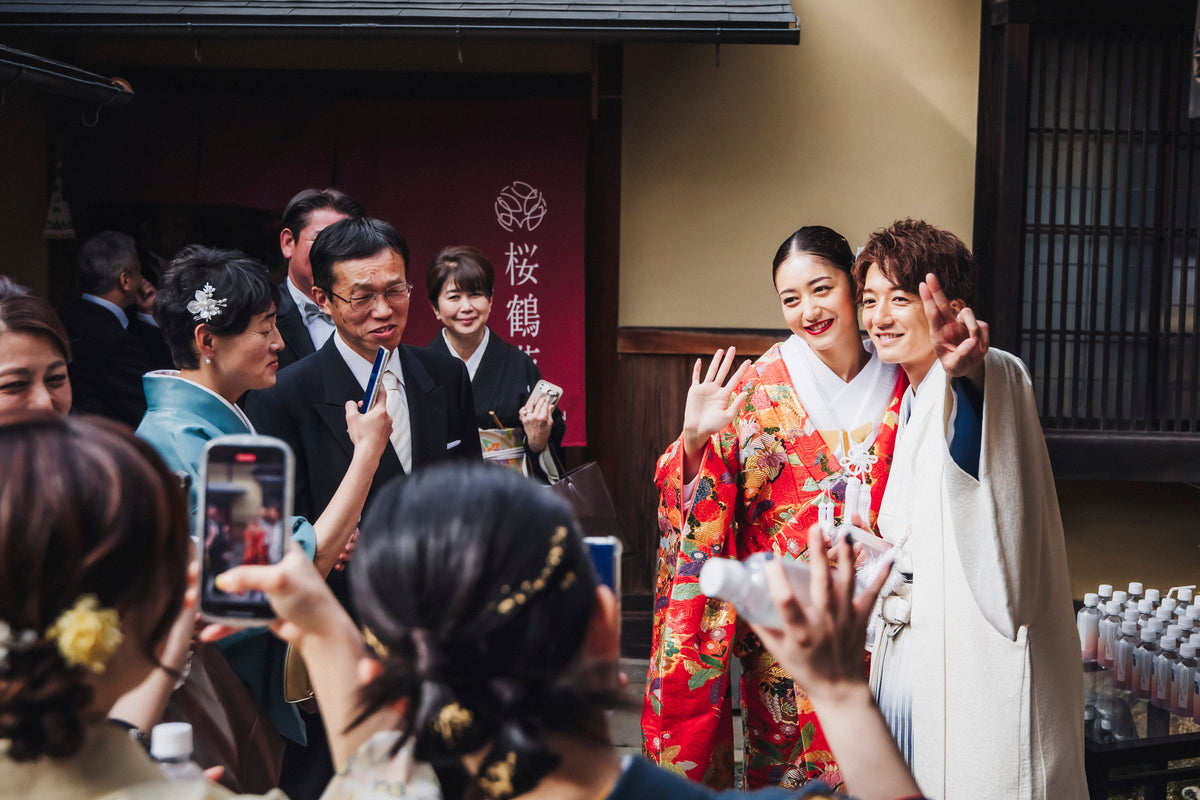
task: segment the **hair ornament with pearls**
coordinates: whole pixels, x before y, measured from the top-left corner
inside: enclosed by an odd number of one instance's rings
[[[207,322],[221,315],[228,301],[227,298],[214,298],[215,289],[211,284],[206,282],[204,286],[195,292],[195,299],[189,302],[186,307],[188,312],[194,315],[194,320]]]

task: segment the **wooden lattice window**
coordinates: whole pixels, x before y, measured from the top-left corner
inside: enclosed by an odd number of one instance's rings
[[[1010,278],[1019,281],[1015,345],[1031,370],[1043,424],[1046,431],[1200,435],[1200,332],[1197,327],[1200,287],[1197,278],[1197,253],[1200,248],[1200,131],[1188,115],[1191,45],[1189,30],[1085,29],[1034,25],[1028,39],[1027,143],[1021,269]]]

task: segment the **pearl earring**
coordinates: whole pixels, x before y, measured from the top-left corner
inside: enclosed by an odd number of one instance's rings
[[[208,364],[212,364],[212,359],[210,356],[206,356],[205,359],[205,363]]]

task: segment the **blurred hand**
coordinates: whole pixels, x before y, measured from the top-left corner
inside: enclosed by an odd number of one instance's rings
[[[553,423],[553,407],[548,396],[542,394],[532,406],[527,405],[521,408],[519,415],[525,433],[526,441],[533,453],[538,454],[544,450],[548,444],[549,438]]]
[[[785,623],[784,629],[771,629],[756,625],[750,625],[766,647],[789,673],[798,687],[815,700],[835,694],[845,687],[865,685],[867,679],[863,667],[866,626],[878,595],[889,574],[889,570],[883,570],[872,586],[855,596],[854,561],[849,543],[842,541],[827,555],[825,540],[816,525],[808,533],[811,576],[810,603],[802,603],[791,589],[780,560],[767,564],[768,585]],[[836,567],[830,564],[830,554],[836,558]]]
[[[334,570],[341,572],[345,570],[353,554],[354,547],[360,530],[356,527],[350,537],[343,551],[339,554],[338,559],[334,566]]]
[[[152,315],[154,306],[157,296],[157,290],[155,286],[143,278],[135,300],[135,305],[138,312]]]
[[[290,540],[284,558],[275,565],[245,565],[236,567],[216,576],[216,587],[226,593],[240,593],[255,590],[265,593],[277,617],[269,626],[279,637],[292,644],[301,645],[307,636],[320,636],[338,629],[342,625],[353,624],[315,567],[298,545]],[[240,629],[214,623],[206,627],[201,638],[206,641],[213,641]]]

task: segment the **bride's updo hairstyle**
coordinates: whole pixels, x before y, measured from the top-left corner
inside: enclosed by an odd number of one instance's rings
[[[189,245],[175,256],[160,279],[154,309],[154,317],[167,343],[176,367],[180,369],[197,369],[200,363],[194,342],[195,327],[204,323],[215,336],[237,336],[245,331],[255,316],[278,306],[279,290],[263,264],[239,251]]]
[[[403,698],[408,700],[404,731],[415,740],[415,756],[442,768],[461,768],[461,756],[490,747],[469,791],[500,800],[527,792],[557,766],[558,758],[542,743],[541,732],[551,731],[603,738],[602,712],[616,701],[616,664],[581,664],[580,652],[596,603],[597,582],[587,550],[568,506],[554,494],[513,472],[481,464],[434,466],[381,489],[364,521],[349,575],[365,638],[384,666],[382,675],[363,689],[360,719]]]
[[[817,225],[801,227],[785,240],[779,247],[773,260],[772,275],[774,280],[781,265],[794,254],[806,253],[822,259],[846,274],[852,288],[856,287],[852,274],[855,257],[845,237],[831,228]]]
[[[78,752],[85,736],[80,714],[94,694],[83,678],[90,671],[100,673],[122,639],[156,664],[155,649],[168,632],[182,605],[190,547],[186,505],[178,480],[151,449],[123,426],[101,419],[34,414],[0,427],[0,624],[0,739],[10,740],[8,755],[19,762],[46,757],[67,758]],[[139,625],[125,624],[136,616]]]

